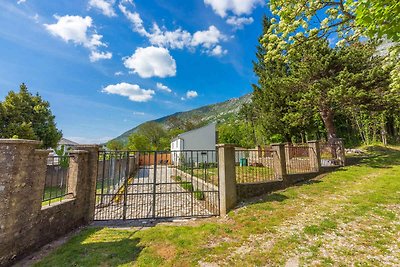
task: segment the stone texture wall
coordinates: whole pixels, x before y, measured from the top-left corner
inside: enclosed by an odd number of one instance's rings
[[[42,196],[45,183],[47,159],[49,151],[36,149],[40,143],[36,141],[0,139],[0,246],[0,266],[10,265],[16,260],[30,253],[44,245],[74,229],[89,222],[93,218],[90,212],[92,203],[90,199],[95,189],[92,174],[94,170],[97,174],[97,151],[95,162],[90,162],[93,151],[73,151],[69,169],[68,182],[68,189],[71,194],[70,198],[49,206],[42,207]]]
[[[298,183],[306,181],[315,178],[321,174],[325,173],[330,172],[338,168],[339,167],[321,167],[320,171],[311,173],[295,174],[289,174],[285,176],[285,180],[279,181],[271,181],[260,183],[237,184],[238,199],[244,199],[252,197],[258,196],[287,188]]]

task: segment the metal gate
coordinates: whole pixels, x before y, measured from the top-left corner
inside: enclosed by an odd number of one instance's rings
[[[215,150],[193,150],[189,151],[99,151],[98,174],[96,185],[96,195],[95,220],[121,220],[187,217],[203,217],[219,215],[218,158]]]

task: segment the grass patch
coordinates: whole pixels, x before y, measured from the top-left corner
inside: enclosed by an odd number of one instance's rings
[[[143,231],[102,228],[88,228],[73,238],[69,242],[52,253],[35,266],[195,266],[202,262],[208,262],[220,265],[247,266],[284,266],[290,258],[298,257],[302,266],[322,266],[327,265],[350,266],[375,266],[380,265],[393,266],[400,265],[400,260],[398,256],[400,225],[400,152],[399,148],[372,147],[367,154],[357,159],[358,164],[345,167],[326,175],[320,180],[312,181],[277,192],[265,195],[240,208],[231,211],[226,218],[220,220],[212,219],[185,226],[170,226],[161,224]]]

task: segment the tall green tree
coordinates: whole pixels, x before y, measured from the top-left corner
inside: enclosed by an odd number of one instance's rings
[[[49,102],[43,100],[38,94],[32,95],[28,90],[25,84],[21,84],[20,89],[18,93],[10,91],[3,102],[0,103],[0,136],[3,138],[15,138],[41,140],[44,148],[55,147],[62,136],[62,132],[57,129],[54,116],[51,111]]]
[[[107,142],[106,147],[111,150],[120,150],[124,149],[124,145],[122,141],[116,140],[109,140],[111,141]]]
[[[301,135],[305,130],[312,127],[308,116],[302,114],[291,112],[291,107],[289,104],[293,82],[293,77],[290,76],[290,72],[289,65],[282,60],[278,59],[271,61],[266,61],[265,57],[268,52],[267,48],[263,44],[263,35],[268,32],[272,24],[270,20],[264,16],[262,21],[263,25],[263,32],[259,39],[260,44],[257,47],[256,56],[257,60],[253,62],[253,69],[258,78],[258,83],[253,85],[253,91],[252,102],[242,108],[241,112],[253,126],[254,136],[257,144],[264,144],[272,142],[271,138],[281,135],[286,141],[290,141],[293,136]]]
[[[154,148],[151,144],[150,140],[145,135],[137,133],[132,133],[128,138],[128,142],[127,149],[132,150],[140,151],[153,150]]]
[[[374,56],[376,45],[369,43],[355,43],[348,46],[331,48],[327,40],[320,39],[312,43],[306,43],[299,48],[295,56],[290,59],[291,76],[293,76],[291,107],[302,113],[309,111],[314,111],[319,113],[326,129],[328,139],[336,137],[335,115],[346,110],[353,119],[361,112],[372,112],[381,113],[389,109],[394,103],[398,103],[399,95],[393,94],[389,89],[389,71],[383,68],[379,56]]]
[[[323,0],[307,0],[303,1],[293,0],[272,0],[268,2],[270,10],[273,15],[272,24],[268,31],[264,35],[263,41],[268,51],[264,58],[267,60],[275,60],[279,58],[287,59],[287,57],[296,52],[296,48],[302,44],[308,42],[313,42],[318,39],[331,37],[332,45],[341,46],[347,42],[357,41],[361,38],[381,39],[382,38],[393,42],[387,54],[389,64],[394,65],[391,72],[392,80],[392,87],[400,91],[400,65],[399,61],[400,51],[400,2],[396,0],[335,0],[331,1]]]

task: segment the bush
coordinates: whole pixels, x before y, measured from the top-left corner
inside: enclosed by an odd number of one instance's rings
[[[204,192],[197,190],[195,191],[194,192],[194,197],[198,200],[204,200],[205,198]]]
[[[186,190],[190,192],[193,192],[194,189],[192,183],[190,182],[181,182],[181,187]]]

